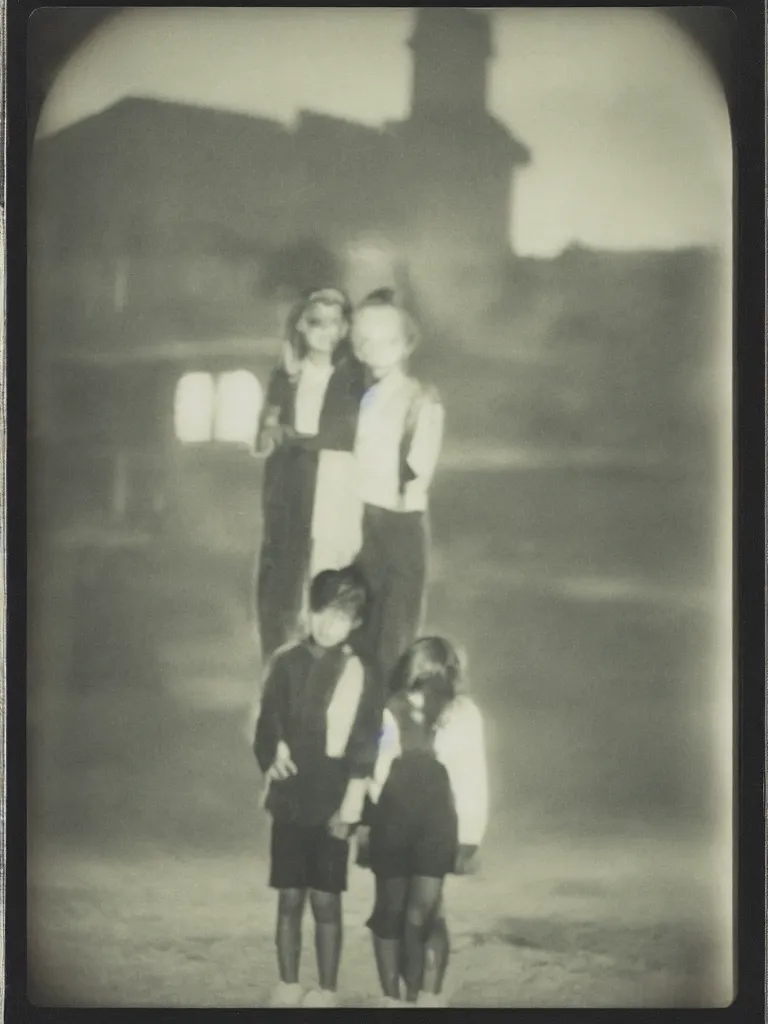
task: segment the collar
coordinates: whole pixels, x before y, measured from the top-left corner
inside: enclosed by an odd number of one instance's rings
[[[325,648],[316,643],[311,636],[307,636],[301,643],[317,661],[327,655],[338,653],[348,657],[353,653],[351,646],[346,641],[337,647],[329,648]]]
[[[313,657],[317,660],[321,659],[326,654],[327,650],[316,643],[311,635],[304,638],[303,645]]]
[[[386,392],[400,389],[407,385],[411,378],[408,375],[403,369],[398,367],[379,379],[374,379],[370,371],[366,371],[366,385],[368,391]]]

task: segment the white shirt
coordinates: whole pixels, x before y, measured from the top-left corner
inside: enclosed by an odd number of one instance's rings
[[[318,366],[308,361],[303,361],[295,395],[295,404],[294,425],[297,432],[304,435],[313,436],[318,433],[320,417],[328,385],[334,370],[332,365]]]
[[[489,806],[487,763],[483,721],[478,705],[467,695],[459,695],[448,707],[439,722],[434,741],[436,755],[447,770],[451,783],[459,824],[459,840],[460,844],[480,846],[487,826]]]
[[[428,492],[441,449],[444,425],[444,410],[438,399],[427,394],[419,382],[399,371],[393,371],[367,390],[361,403],[355,449],[362,501],[366,504],[400,512],[427,511]],[[401,493],[400,468],[401,446],[409,417],[416,401],[419,407],[407,464],[415,475]]]
[[[489,808],[488,777],[483,721],[478,707],[472,699],[465,695],[459,695],[447,708],[436,728],[434,746],[436,756],[446,769],[450,780],[458,821],[459,844],[479,847],[483,839],[487,826]],[[369,785],[369,796],[376,803],[386,782],[393,762],[401,753],[397,720],[389,710],[385,709],[378,757]]]

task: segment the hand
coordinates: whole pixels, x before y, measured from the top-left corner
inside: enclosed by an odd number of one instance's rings
[[[292,760],[290,751],[287,745],[284,741],[280,741],[277,746],[275,758],[267,773],[267,778],[273,781],[282,781],[292,776],[297,774],[297,768],[295,764]]]
[[[356,829],[356,825],[342,822],[337,811],[329,820],[326,827],[330,835],[338,840],[348,841],[351,837]]]
[[[460,844],[458,849],[455,866],[455,873],[458,875],[465,875],[474,873],[477,869],[477,862],[478,846],[465,844]]]

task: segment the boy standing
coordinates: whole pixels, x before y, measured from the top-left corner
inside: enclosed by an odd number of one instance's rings
[[[276,942],[280,978],[271,1006],[334,1007],[342,941],[341,894],[346,890],[350,835],[360,818],[368,780],[375,764],[383,712],[378,690],[366,669],[347,644],[349,635],[363,620],[367,596],[366,584],[354,568],[321,572],[310,587],[310,633],[304,640],[280,649],[272,659],[264,688],[255,734],[254,753],[267,779],[266,807],[272,818],[270,885],[279,891]],[[299,980],[302,917],[308,892],[315,922],[319,990],[309,992],[303,1000]]]
[[[357,357],[366,366],[371,383],[360,406],[356,446],[360,495],[364,505],[362,549],[358,561],[371,589],[372,607],[361,637],[361,649],[375,668],[382,693],[386,693],[390,676],[399,658],[416,639],[422,613],[427,572],[428,536],[428,493],[443,442],[444,410],[437,393],[408,374],[408,361],[418,342],[418,330],[408,313],[394,302],[393,296],[384,289],[366,298],[354,315],[352,340]]]

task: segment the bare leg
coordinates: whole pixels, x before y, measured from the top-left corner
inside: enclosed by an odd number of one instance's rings
[[[443,879],[430,878],[419,876],[411,880],[406,908],[403,936],[404,956],[404,969],[407,998],[408,1002],[415,1002],[424,980],[427,940],[432,928],[442,895]]]
[[[343,934],[340,895],[321,892],[316,890],[310,890],[310,901],[315,921],[315,939],[318,974],[321,989],[335,992],[337,988]]]
[[[302,929],[302,920],[307,890],[295,889],[287,889],[279,891],[276,936],[276,942],[279,972],[281,981],[287,984],[298,984],[301,949]]]
[[[401,997],[400,986],[400,959],[401,943],[399,939],[385,939],[373,934],[373,945],[378,975],[382,991],[385,996],[399,1001]]]
[[[405,907],[408,891],[408,879],[382,879],[376,878],[376,904],[369,925],[372,932],[374,953],[381,987],[384,995],[395,1000],[400,1000],[401,951],[402,947],[401,940]]]
[[[437,909],[426,943],[425,966],[422,990],[428,994],[441,995],[450,955],[450,940],[442,902]]]

